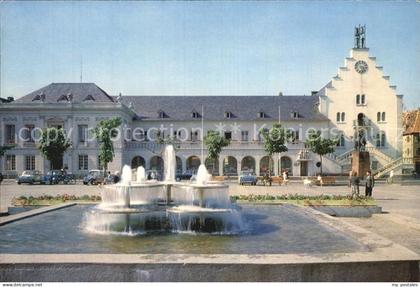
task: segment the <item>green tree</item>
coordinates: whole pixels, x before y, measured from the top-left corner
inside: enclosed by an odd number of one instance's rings
[[[0,146],[0,158],[4,156],[6,151],[11,149],[15,147],[15,145],[7,145],[3,146]]]
[[[48,128],[43,130],[41,139],[38,147],[46,159],[50,161],[53,169],[62,169],[62,160],[63,156],[67,149],[71,147],[71,141],[67,138],[63,129],[52,128]]]
[[[338,143],[338,139],[331,139],[325,138],[322,136],[320,131],[312,131],[309,135],[307,141],[306,139],[306,143],[309,147],[311,151],[319,155],[320,157],[320,164],[321,162],[320,170],[321,176],[323,172],[322,169],[322,161],[323,155],[329,154],[334,152],[337,144]]]
[[[291,138],[291,133],[289,130],[285,130],[281,125],[277,123],[278,124],[274,124],[272,130],[264,129],[261,131],[264,141],[264,148],[267,153],[269,157],[269,174],[271,177],[272,164],[273,160],[272,159],[272,155],[276,153],[280,153],[288,151],[288,149],[285,144],[287,140]]]
[[[210,130],[207,134],[204,139],[204,142],[207,147],[208,153],[208,158],[212,161],[213,165],[213,168],[212,173],[214,173],[215,165],[216,161],[217,161],[222,150],[222,149],[230,144],[230,140],[225,138],[224,137],[220,135],[220,133],[216,131]]]
[[[100,144],[99,149],[99,160],[105,171],[106,171],[108,167],[108,163],[112,161],[115,155],[114,150],[113,140],[118,134],[118,128],[122,123],[121,118],[113,118],[108,120],[102,120],[97,126],[94,130],[95,137],[97,138]]]

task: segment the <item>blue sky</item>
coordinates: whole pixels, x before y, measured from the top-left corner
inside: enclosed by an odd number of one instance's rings
[[[415,2],[326,2],[285,1],[249,2],[242,1],[234,2],[147,2],[125,1],[101,2],[0,2],[1,16],[1,95],[19,97],[52,82],[80,82],[80,59],[83,58],[83,82],[94,82],[110,94],[141,95],[274,95],[281,91],[287,95],[309,94],[313,90],[318,90],[334,76],[352,47],[354,25],[367,24],[367,42],[371,55],[377,57],[378,64],[384,66],[384,73],[391,76],[391,83],[397,85],[397,93],[404,94],[406,107],[413,108],[420,105],[420,5]]]

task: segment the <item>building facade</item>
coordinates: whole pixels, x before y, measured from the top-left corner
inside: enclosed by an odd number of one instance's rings
[[[396,87],[390,84],[389,77],[383,74],[383,69],[369,53],[369,49],[363,45],[352,49],[343,66],[338,69],[338,74],[322,88],[308,96],[124,96],[111,96],[93,83],[52,83],[14,101],[0,104],[1,145],[16,145],[1,159],[0,166],[3,174],[13,176],[25,170],[36,169],[46,173],[50,168],[50,164],[41,154],[37,147],[37,133],[47,127],[59,127],[64,129],[72,142],[72,146],[63,157],[63,166],[74,174],[83,175],[90,169],[100,168],[98,157],[98,143],[92,139],[92,129],[102,120],[119,116],[123,121],[120,131],[121,136],[114,142],[115,158],[109,166],[110,170],[120,170],[125,163],[134,168],[142,164],[147,169],[163,170],[162,152],[164,147],[157,139],[172,138],[177,152],[177,168],[179,172],[197,169],[202,160],[215,174],[236,175],[242,170],[253,169],[258,175],[267,172],[269,160],[264,150],[263,142],[260,134],[262,129],[269,128],[278,123],[293,132],[293,139],[287,143],[288,151],[273,157],[273,174],[279,174],[286,167],[293,176],[307,176],[319,173],[319,157],[308,150],[304,142],[310,130],[321,130],[324,136],[340,138],[335,153],[323,157],[323,172],[331,174],[347,173],[351,165],[351,151],[362,146],[371,153],[373,171],[384,174],[394,167],[393,162],[402,157],[402,96],[396,94]],[[218,162],[213,163],[206,159],[206,147],[203,151],[201,127],[204,135],[210,130],[217,130],[232,141],[222,152]]]
[[[403,174],[412,174],[414,171],[418,177],[420,174],[420,109],[416,109],[418,110],[404,112],[403,115],[404,132],[403,137],[403,157],[407,163],[413,162],[412,166],[408,165],[404,171],[403,169]]]

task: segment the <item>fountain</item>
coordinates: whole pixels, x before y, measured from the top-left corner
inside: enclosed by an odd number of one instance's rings
[[[136,177],[134,182],[131,168],[127,165],[123,166],[121,182],[114,185],[105,186],[101,193],[103,202],[86,214],[84,225],[86,231],[104,234],[125,234],[130,235],[143,234],[147,232],[198,232],[230,234],[241,232],[244,228],[239,210],[230,203],[228,186],[222,183],[211,181],[211,176],[203,164],[199,165],[196,181],[189,183],[175,182],[176,161],[175,152],[172,145],[167,145],[164,152],[164,181],[146,180],[145,169],[141,166],[137,168]]]

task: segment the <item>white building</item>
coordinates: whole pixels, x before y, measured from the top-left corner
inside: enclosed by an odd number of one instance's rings
[[[184,171],[197,168],[200,161],[202,143],[200,131],[202,119],[204,120],[204,134],[209,130],[222,130],[225,136],[232,139],[230,146],[224,149],[215,168],[215,173],[235,175],[242,169],[253,169],[258,174],[266,172],[268,161],[258,130],[262,128],[270,128],[279,121],[285,127],[295,130],[294,141],[287,144],[289,151],[274,157],[274,173],[278,174],[285,167],[295,176],[314,175],[320,171],[316,164],[320,157],[308,151],[304,145],[305,135],[309,129],[323,130],[324,135],[341,137],[341,141],[334,154],[325,156],[323,162],[323,173],[337,174],[346,172],[350,167],[351,153],[359,136],[365,136],[367,150],[371,153],[372,169],[378,171],[393,168],[392,162],[401,157],[402,143],[402,96],[396,94],[396,87],[390,85],[389,76],[384,75],[382,67],[377,65],[376,58],[370,56],[368,48],[353,48],[335,77],[319,91],[314,92],[309,96],[228,96],[213,97],[199,96],[111,96],[93,83],[53,83],[20,98],[13,102],[0,104],[0,118],[1,124],[0,145],[17,144],[1,160],[0,166],[3,174],[12,175],[28,169],[37,169],[45,172],[51,168],[49,162],[43,158],[36,146],[36,136],[27,136],[28,130],[56,126],[64,128],[72,140],[73,146],[63,157],[63,165],[76,174],[85,174],[89,169],[98,168],[98,143],[87,139],[84,131],[95,127],[101,119],[121,117],[124,123],[121,128],[128,136],[120,138],[115,144],[115,159],[110,165],[110,170],[119,170],[125,164],[136,166],[143,165],[148,169],[162,169],[163,161],[161,157],[163,146],[155,141],[157,130],[163,128],[159,137],[177,136],[181,139],[176,143],[178,169]],[[204,146],[204,159],[207,152]]]

